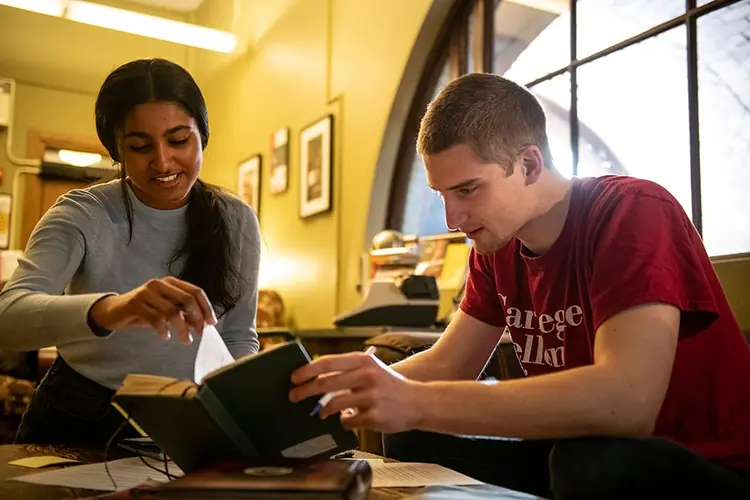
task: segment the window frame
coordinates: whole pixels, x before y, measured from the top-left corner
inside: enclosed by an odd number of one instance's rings
[[[469,56],[474,61],[482,61],[482,72],[493,72],[494,50],[494,23],[495,13],[502,0],[459,0],[446,21],[446,25],[428,61],[414,97],[400,144],[390,190],[390,201],[386,220],[387,228],[399,230],[402,226],[411,168],[416,156],[415,147],[420,119],[431,99],[447,57],[453,79],[467,72]],[[697,23],[699,18],[741,1],[737,0],[714,0],[698,7],[695,0],[686,0],[684,13],[635,35],[580,59],[577,58],[577,0],[570,0],[570,58],[567,65],[545,74],[525,84],[529,88],[568,73],[570,77],[570,134],[573,168],[573,176],[578,174],[580,123],[578,116],[578,100],[577,71],[580,67],[680,26],[686,26],[686,50],[690,173],[692,222],[699,234],[703,236],[699,113],[698,90],[698,42]],[[481,44],[468,40],[470,16],[474,12],[472,35],[481,26]],[[750,256],[750,253],[715,255],[711,259],[724,259],[735,256]],[[472,48],[471,53],[467,56],[467,46]]]

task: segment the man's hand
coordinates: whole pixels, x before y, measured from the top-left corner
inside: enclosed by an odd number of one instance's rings
[[[290,391],[290,401],[297,402],[312,396],[342,391],[321,410],[320,417],[324,418],[340,411],[342,425],[348,429],[365,428],[388,433],[399,432],[415,428],[420,418],[420,406],[418,400],[420,383],[408,380],[385,365],[373,355],[362,352],[323,356],[300,368],[292,374],[292,382],[297,386]]]

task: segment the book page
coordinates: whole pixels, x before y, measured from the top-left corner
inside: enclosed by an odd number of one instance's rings
[[[383,463],[374,462],[370,464],[373,473],[372,488],[399,487],[418,487],[444,485],[480,485],[484,483],[462,474],[436,464],[422,463],[409,463],[405,462]]]
[[[235,361],[218,331],[213,325],[206,325],[201,336],[194,367],[194,379],[195,383],[200,384],[205,377],[212,372]]]

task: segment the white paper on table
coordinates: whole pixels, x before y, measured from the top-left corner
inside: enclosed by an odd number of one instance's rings
[[[199,385],[205,376],[211,372],[229,364],[235,361],[218,331],[213,325],[206,325],[201,336],[194,367],[194,381]]]
[[[115,491],[115,487],[109,477],[103,462],[91,464],[74,466],[16,477],[11,479],[29,483],[106,491]],[[137,457],[133,457],[106,462],[109,470],[117,486],[117,490],[129,489],[150,481],[161,483],[169,482],[167,476],[148,467]],[[172,462],[168,462],[168,474],[175,476],[182,476],[183,472]],[[149,464],[160,470],[165,470],[164,462],[144,457]]]
[[[481,485],[485,483],[437,464],[400,462],[384,463],[375,462],[370,464],[372,471],[372,488],[402,487],[447,486]]]

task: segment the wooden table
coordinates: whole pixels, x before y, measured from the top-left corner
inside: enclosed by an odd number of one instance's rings
[[[61,446],[39,445],[1,445],[0,450],[0,499],[55,500],[66,498],[88,498],[106,493],[101,491],[55,486],[42,485],[10,480],[11,478],[34,473],[55,468],[33,469],[11,465],[7,462],[22,458],[37,456],[58,456],[78,460],[84,463],[102,462],[104,458],[103,451]],[[504,499],[531,500],[535,497],[488,485],[480,486],[413,488],[382,488],[372,489],[367,500],[449,500]],[[134,456],[113,446],[108,455],[108,460],[130,457]]]
[[[0,499],[56,500],[66,498],[84,498],[93,496],[103,493],[99,491],[53,486],[41,485],[9,480],[11,478],[53,469],[54,467],[39,469],[34,469],[11,465],[8,462],[18,459],[36,456],[58,456],[71,459],[79,460],[84,463],[103,461],[103,451],[60,446],[24,445],[1,445],[0,450]],[[131,455],[114,448],[108,454],[108,459],[124,458]]]
[[[363,326],[361,327],[339,327],[320,329],[291,329],[283,327],[258,328],[257,333],[261,339],[275,339],[282,341],[297,339],[302,343],[311,356],[318,356],[363,350],[366,341],[379,335],[391,332],[424,332],[437,333],[443,329],[429,328],[397,327],[387,326]]]

